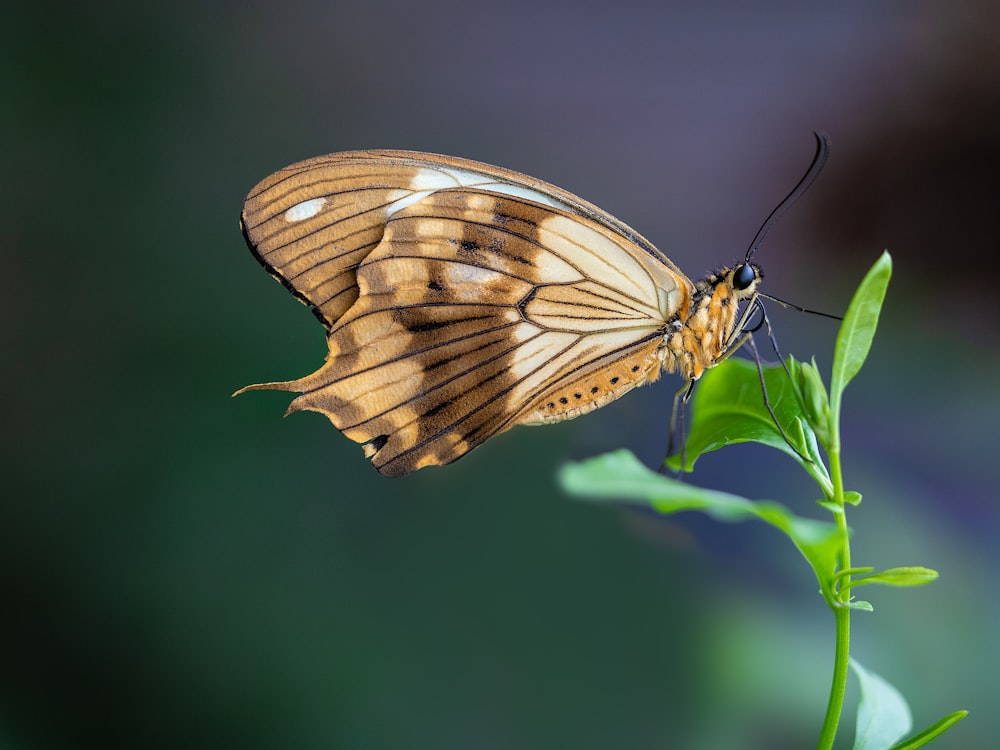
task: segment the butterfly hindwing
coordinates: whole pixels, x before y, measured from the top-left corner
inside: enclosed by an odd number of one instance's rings
[[[359,299],[330,330],[328,361],[319,371],[301,380],[264,386],[301,392],[289,408],[324,412],[345,435],[364,445],[380,473],[396,476],[426,465],[449,463],[493,435],[521,422],[535,423],[569,417],[611,399],[660,372],[657,351],[665,316],[687,299],[686,279],[653,262],[624,238],[597,223],[524,198],[475,189],[453,188],[433,192],[390,216],[380,242],[356,269]],[[616,372],[601,379],[593,373],[610,368]]]

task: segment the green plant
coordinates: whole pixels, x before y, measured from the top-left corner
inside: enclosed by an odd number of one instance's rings
[[[849,669],[853,669],[861,685],[854,750],[909,749],[923,746],[966,716],[966,711],[954,711],[918,734],[901,741],[912,729],[910,711],[901,694],[885,680],[862,667],[849,656],[851,613],[873,610],[869,602],[853,598],[855,589],[866,584],[920,586],[937,578],[937,573],[929,568],[910,566],[878,571],[853,564],[846,515],[848,507],[862,502],[860,493],[845,490],[841,464],[840,411],[843,390],[859,371],[870,349],[891,273],[891,258],[884,252],[863,280],[850,304],[837,337],[829,395],[816,365],[788,359],[787,370],[780,366],[763,368],[769,403],[794,448],[787,443],[764,405],[756,366],[746,360],[731,358],[705,374],[692,401],[693,418],[686,445],[687,471],[701,454],[734,443],[751,441],[766,444],[791,456],[817,482],[824,496],[818,503],[833,516],[830,522],[798,516],[781,504],[702,489],[651,471],[625,450],[563,467],[559,481],[567,491],[579,497],[646,502],[661,514],[697,509],[721,521],[762,520],[780,529],[795,545],[814,570],[822,595],[836,619],[836,646],[831,692],[817,747],[823,750],[832,748],[840,720]],[[680,468],[675,457],[672,468]]]

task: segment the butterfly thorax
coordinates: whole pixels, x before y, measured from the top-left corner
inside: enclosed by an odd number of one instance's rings
[[[695,284],[691,299],[688,317],[683,321],[677,320],[666,338],[663,367],[669,372],[677,370],[688,381],[698,380],[703,373],[721,360],[739,337],[739,332],[734,330],[741,301],[752,297],[762,276],[759,267],[751,264],[753,275],[748,286],[740,289],[736,275],[742,267],[724,268],[707,276]]]

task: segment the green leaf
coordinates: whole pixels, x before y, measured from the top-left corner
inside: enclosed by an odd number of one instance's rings
[[[859,506],[862,500],[862,495],[855,491],[844,491],[844,502],[855,506]]]
[[[918,566],[906,566],[893,568],[863,576],[851,581],[849,585],[854,586],[863,584],[876,583],[899,587],[924,585],[939,578],[936,570]]]
[[[824,498],[816,500],[816,502],[819,506],[824,508],[835,515],[843,515],[844,511],[843,507],[839,504],[833,501]]]
[[[968,714],[968,710],[958,710],[946,716],[926,729],[903,742],[896,745],[892,746],[892,750],[914,750],[927,744],[966,717]]]
[[[644,466],[630,451],[620,450],[580,462],[562,466],[558,476],[559,484],[569,493],[581,498],[607,501],[644,502],[659,512],[666,514],[690,510],[700,511],[720,521],[733,522],[756,519],[772,525],[786,534],[812,566],[824,591],[829,593],[842,540],[836,524],[798,517],[779,503],[768,501],[753,501],[736,495],[699,488],[659,474]]]
[[[789,358],[788,363],[789,371],[793,385],[804,415],[816,434],[817,438],[821,444],[828,445],[830,436],[829,412],[829,400],[824,383],[813,358],[811,363],[799,362],[793,358]]]
[[[854,750],[888,750],[912,728],[912,719],[909,707],[900,692],[881,677],[864,669],[853,657],[849,664],[859,679],[861,697],[858,708],[856,733]]]
[[[853,576],[858,576],[868,574],[874,571],[874,567],[870,566],[863,567],[855,567],[839,570],[835,579],[839,582],[848,577]]]
[[[831,383],[831,407],[836,413],[842,392],[853,377],[858,373],[870,350],[892,270],[891,256],[884,252],[868,272],[855,293],[844,317],[836,342]]]
[[[804,461],[781,435],[765,405],[756,366],[748,360],[733,357],[708,371],[697,384],[691,406],[691,422],[686,444],[687,471],[691,470],[699,455],[733,444],[752,441],[768,445],[785,453],[801,464],[820,485],[826,494],[830,494],[832,484],[820,453],[814,431],[803,418],[795,387],[782,367],[777,365],[765,367],[763,371],[769,402],[784,430],[799,452],[812,460]],[[679,468],[679,457],[675,456],[667,463],[674,469]]]

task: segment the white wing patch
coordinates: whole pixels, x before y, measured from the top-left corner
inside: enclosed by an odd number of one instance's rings
[[[435,191],[459,187],[473,187],[477,189],[528,200],[576,214],[576,209],[540,191],[521,185],[498,181],[493,177],[476,172],[450,167],[420,168],[410,182],[409,187],[413,194],[392,204],[388,208],[389,215],[416,202]]]
[[[385,214],[387,219],[402,210],[422,200],[431,194],[435,190],[422,190],[417,192],[407,193],[404,191],[397,191],[403,193],[403,197],[399,198],[388,204],[385,208]]]
[[[477,188],[514,197],[528,200],[575,213],[575,209],[541,192],[522,186],[506,183],[491,182],[491,183],[476,184]]]
[[[327,201],[327,197],[319,197],[308,200],[299,203],[286,210],[284,217],[286,221],[290,223],[302,221],[313,217],[317,215]]]
[[[471,291],[475,291],[475,287],[483,287],[506,280],[507,276],[498,272],[475,265],[456,262],[449,262],[443,268],[446,284],[453,287],[464,290],[469,287],[473,287]]]

